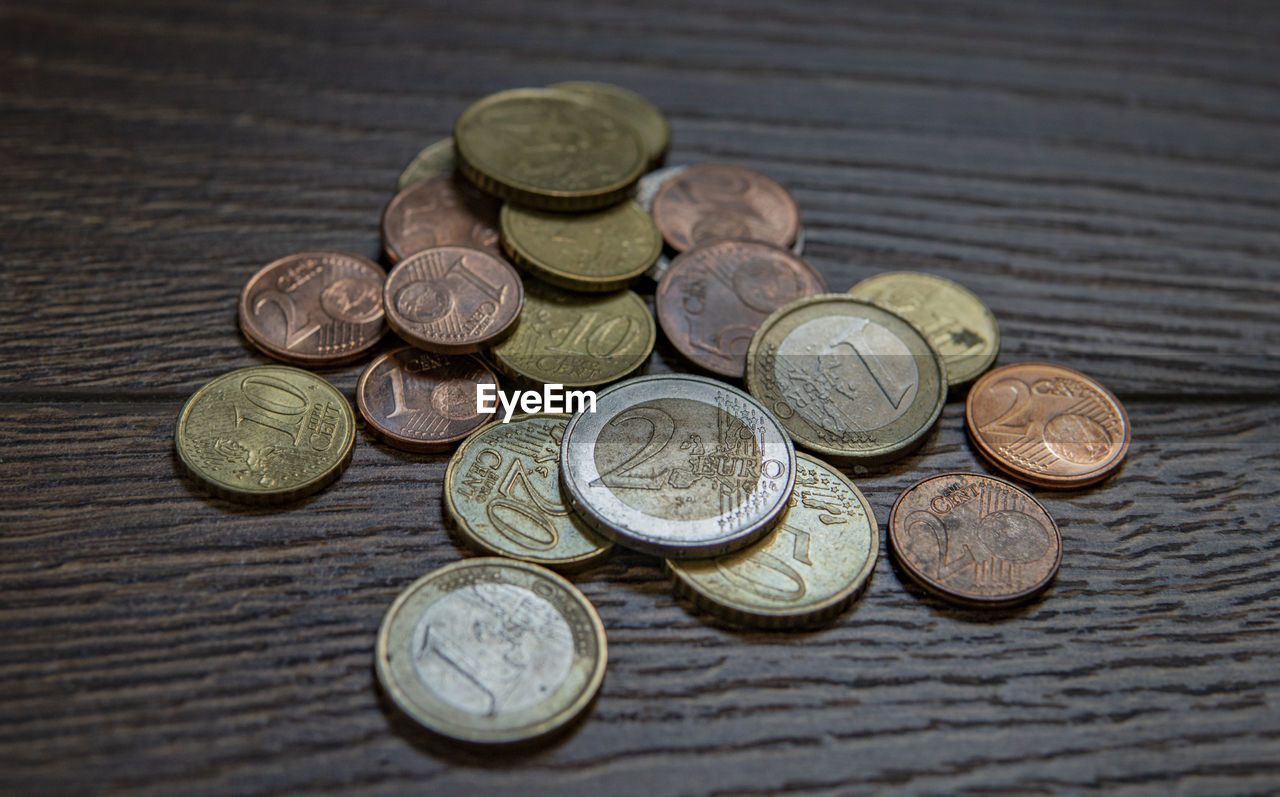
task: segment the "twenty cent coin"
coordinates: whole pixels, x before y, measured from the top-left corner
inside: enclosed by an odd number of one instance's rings
[[[566,428],[561,455],[561,477],[575,509],[599,532],[626,547],[675,559],[718,555],[741,549],[769,531],[790,498],[795,477],[795,453],[783,428],[753,397],[709,378],[679,375],[637,377],[599,392],[595,412],[577,413]]]
[[[419,180],[438,175],[448,175],[454,173],[456,166],[453,141],[452,137],[447,137],[428,146],[419,152],[406,167],[398,179],[396,191],[400,191]]]
[[[752,341],[747,359],[746,380],[749,391],[775,413],[796,443],[830,458],[862,464],[876,464],[898,457],[917,446],[939,418],[948,390],[944,367],[924,337],[905,320],[891,312],[843,294],[828,294],[798,300],[780,309],[763,322]]]
[[[572,584],[543,567],[507,559],[484,557],[455,562],[418,579],[396,598],[383,620],[376,642],[375,669],[384,691],[400,710],[429,730],[454,740],[482,744],[510,743],[543,736],[565,725],[585,710],[603,682],[608,652],[603,626],[594,608]]]
[[[662,239],[648,214],[635,202],[628,201],[592,213],[572,214],[543,212],[508,204],[502,207],[500,221],[503,248],[515,263],[534,276],[554,285],[571,290],[593,292],[618,290],[625,287],[651,267],[662,249]]]
[[[425,350],[448,354],[471,353],[502,337],[510,331],[520,312],[524,292],[519,276],[508,263],[486,252],[464,246],[443,246],[422,251],[409,257],[393,269],[384,286],[383,300],[389,326],[408,342]]]
[[[854,296],[890,310],[902,316],[922,332],[939,354],[946,368],[949,385],[953,387],[967,384],[989,368],[997,358],[1000,342],[999,328],[994,316],[978,297],[966,288],[946,278],[920,272],[890,272],[873,276],[854,285],[848,292]]]
[[[309,372],[287,366],[265,365],[236,370],[218,377],[201,387],[185,404],[175,430],[175,444],[180,461],[194,478],[220,497],[253,503],[283,503],[316,492],[339,477],[349,462],[353,451],[355,418],[347,399],[325,380]]]
[[[652,168],[661,163],[670,144],[671,130],[666,118],[658,108],[642,96],[632,91],[612,84],[589,81],[570,81],[551,85],[547,88],[563,90],[578,95],[608,112],[629,122],[639,134],[644,144],[648,160],[648,167]]]
[[[358,256],[332,251],[305,251],[283,257],[265,266],[248,281],[241,292],[238,305],[239,325],[246,338],[263,352],[296,365],[320,367],[342,364],[359,358],[377,343],[386,330],[381,298],[385,272],[375,264]]]
[[[596,561],[609,553],[613,544],[597,536],[563,503],[559,479],[561,442],[570,415],[552,413],[516,416],[508,423],[490,425],[469,437],[455,453],[446,471],[443,491],[446,515],[452,526],[469,546],[488,554],[501,555],[560,569],[576,568]]]
[[[969,436],[982,455],[1005,473],[1045,488],[1073,488],[1097,482],[1118,468],[1126,453],[1130,437],[1130,426],[1125,410],[1113,394],[1095,380],[1075,370],[1054,364],[1033,362],[1008,365],[987,373],[971,388],[966,400],[965,417]]]
[[[795,242],[800,226],[799,210],[793,198],[783,187],[768,177],[745,168],[729,164],[709,164],[689,167],[666,182],[654,197],[653,216],[667,243],[676,251],[684,251],[696,245],[727,239],[756,240],[786,248]]]
[[[1002,606],[1025,600],[1045,589],[1058,571],[1061,558],[1061,536],[1052,518],[1035,499],[1010,483],[980,474],[950,473],[924,479],[905,490],[892,508],[887,531],[892,550],[902,568],[929,591],[949,601],[972,606]]]
[[[753,241],[722,241],[693,248],[677,257],[656,288],[655,305],[658,321],[674,346],[694,363],[724,377],[742,378],[749,344],[760,323],[773,311],[796,299],[826,292],[821,274],[805,261],[778,247]]]
[[[491,419],[494,411],[481,412],[478,408],[477,388],[488,384],[495,392],[499,384],[493,372],[476,357],[469,355],[442,355],[406,347],[377,357],[362,373],[356,391],[358,407],[371,432],[393,447],[413,452],[433,452],[447,450]]]
[[[416,252],[437,246],[452,245],[467,246],[501,255],[497,227],[499,204],[495,199],[479,191],[460,177],[451,175],[440,175],[417,181],[398,193],[385,207],[381,224],[383,244],[389,260],[395,263]]]
[[[667,562],[678,590],[712,613],[732,622],[769,628],[797,627],[829,620],[844,610],[863,588],[872,573],[879,550],[878,527],[871,506],[859,489],[835,468],[807,455],[797,454],[796,483],[788,507],[773,530],[760,541],[739,552],[712,559]]]

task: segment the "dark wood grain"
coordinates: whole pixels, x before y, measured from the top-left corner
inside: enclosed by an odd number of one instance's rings
[[[0,793],[90,793],[777,794],[1063,792],[1275,793],[1280,790],[1280,402],[1280,49],[1280,11],[1273,4],[908,2],[876,7],[812,2],[586,3],[44,2],[0,3],[0,619]],[[330,489],[287,509],[248,509],[206,496],[173,462],[172,427],[185,396],[221,371],[263,361],[235,332],[236,292],[261,264],[297,248],[332,247],[377,257],[379,214],[403,165],[483,92],[577,78],[612,80],[646,94],[672,118],[672,163],[730,159],[777,177],[802,207],[810,257],[835,290],[884,269],[925,269],[966,283],[992,306],[1005,337],[1001,362],[1045,358],[1093,373],[1125,400],[1135,437],[1124,469],[1086,491],[1036,492],[1064,531],[1063,570],[1042,600],[995,616],[949,608],[902,580],[883,554],[867,594],[832,627],[802,635],[732,631],[675,600],[656,560],[625,552],[574,578],[602,614],[611,647],[606,685],[588,717],[566,737],[528,752],[484,754],[453,749],[418,732],[380,698],[371,670],[373,635],[390,600],[417,575],[464,555],[441,526],[440,483],[446,457],[401,455],[360,432],[351,469]],[[883,523],[900,489],[932,472],[984,468],[963,438],[961,405],[954,400],[923,450],[885,469],[854,473]],[[360,365],[323,372],[350,397]],[[687,368],[662,341],[649,370]]]

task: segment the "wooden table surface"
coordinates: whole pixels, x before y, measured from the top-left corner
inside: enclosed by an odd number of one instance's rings
[[[92,793],[682,794],[1062,792],[1097,786],[1110,792],[1273,793],[1280,791],[1280,457],[1280,46],[1280,8],[1272,3],[910,1],[870,5],[759,2],[338,3],[14,0],[0,4],[0,274],[0,791],[13,794]],[[1124,469],[1095,489],[1035,492],[1062,526],[1061,574],[1043,600],[1001,616],[951,609],[902,581],[883,550],[868,593],[830,628],[806,634],[732,632],[675,600],[657,560],[625,552],[574,579],[604,618],[611,654],[602,693],[583,724],[557,743],[517,754],[461,752],[419,733],[380,698],[371,667],[375,631],[391,599],[415,577],[464,555],[441,527],[440,485],[447,457],[399,454],[359,430],[352,467],[327,491],[286,509],[249,509],[208,497],[174,465],[172,426],[187,395],[225,370],[267,361],[238,336],[234,309],[240,285],[265,262],[300,248],[329,247],[377,258],[379,215],[404,164],[482,93],[568,79],[610,80],[643,93],[668,113],[675,133],[669,162],[734,161],[770,174],[792,190],[802,209],[810,258],[836,290],[884,269],[922,269],[963,282],[990,304],[1005,336],[1000,363],[1042,358],[1090,372],[1118,393],[1132,417],[1133,441]],[[951,401],[925,448],[890,467],[855,475],[883,524],[898,492],[927,473],[984,468],[964,439],[961,402]],[[351,397],[360,364],[324,373]],[[662,341],[649,370],[687,368]]]

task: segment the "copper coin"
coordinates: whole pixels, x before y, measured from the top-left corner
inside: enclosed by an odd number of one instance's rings
[[[490,385],[495,392],[498,384],[494,373],[477,357],[470,355],[442,355],[405,347],[377,357],[362,373],[357,388],[357,405],[371,432],[393,447],[416,452],[437,452],[449,449],[494,417],[494,411],[479,412],[477,394],[480,386]]]
[[[652,210],[655,222],[668,244],[677,251],[684,251],[696,245],[727,239],[742,239],[762,241],[786,248],[794,243],[800,229],[799,209],[790,194],[775,181],[754,171],[730,164],[710,164],[690,167],[667,181],[654,197]]]
[[[408,342],[422,349],[448,354],[470,353],[499,340],[512,330],[523,301],[523,284],[513,267],[494,255],[472,248],[460,246],[443,246],[424,250],[410,256],[393,269],[384,286],[383,301],[389,326]]]
[[[767,316],[780,307],[796,299],[826,293],[826,285],[820,273],[806,261],[788,251],[761,242],[730,240],[699,246],[678,256],[660,281],[655,292],[655,311],[665,334],[682,354],[709,371],[726,377],[741,378],[745,373],[747,351],[753,335]]]
[[[966,400],[966,425],[971,441],[988,460],[1005,473],[1045,488],[1073,488],[1097,482],[1113,472],[1124,458],[1130,440],[1130,426],[1126,412],[1115,396],[1095,380],[1077,371],[1050,363],[1032,362],[1009,365],[988,372],[971,387]]]
[[[456,175],[438,175],[412,183],[395,195],[385,208],[381,223],[384,249],[390,261],[396,263],[421,250],[446,245],[463,245],[500,255],[498,225],[499,204],[497,200],[481,192]]]
[[[1024,601],[1045,589],[1056,575],[1061,559],[1061,536],[1053,519],[1033,497],[1009,482],[980,474],[948,473],[924,479],[905,490],[892,507],[888,525],[890,547],[902,568],[929,591],[949,601],[972,606],[1002,606]]]
[[[322,367],[345,363],[359,358],[377,343],[386,330],[381,297],[386,274],[379,266],[361,257],[336,251],[304,251],[285,256],[264,266],[243,286],[238,303],[239,326],[249,342],[267,354],[295,365]]]

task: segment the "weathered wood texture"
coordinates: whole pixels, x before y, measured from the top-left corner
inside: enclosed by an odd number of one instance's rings
[[[1280,8],[1269,3],[904,2],[878,7],[807,2],[593,3],[45,2],[0,3],[0,582],[0,791],[17,794],[98,792],[283,794],[297,791],[460,794],[843,794],[895,788],[922,793],[1077,790],[1256,794],[1280,792],[1280,407],[1274,398],[1280,375]],[[920,268],[961,280],[990,303],[1006,337],[1001,362],[1044,357],[1096,374],[1126,400],[1135,432],[1128,462],[1116,477],[1087,491],[1037,492],[1064,531],[1063,570],[1043,600],[996,617],[949,608],[903,582],[883,554],[866,596],[831,628],[807,634],[735,633],[676,602],[656,560],[626,553],[574,578],[602,613],[612,653],[603,693],[581,726],[558,742],[521,754],[470,754],[425,738],[380,701],[371,670],[373,636],[387,604],[413,577],[462,555],[440,524],[442,458],[399,454],[360,432],[353,466],[330,490],[285,510],[248,509],[207,497],[174,467],[171,428],[184,397],[218,372],[264,360],[237,337],[233,308],[241,282],[265,261],[301,247],[334,247],[376,257],[378,215],[403,164],[482,92],[573,78],[612,80],[645,93],[669,114],[676,135],[670,162],[733,160],[772,174],[797,194],[812,258],[835,290],[882,269]],[[883,523],[898,491],[929,472],[982,468],[965,440],[956,401],[922,451],[886,469],[856,475]],[[660,346],[652,371],[685,367],[670,347]],[[350,396],[359,365],[327,373]]]

